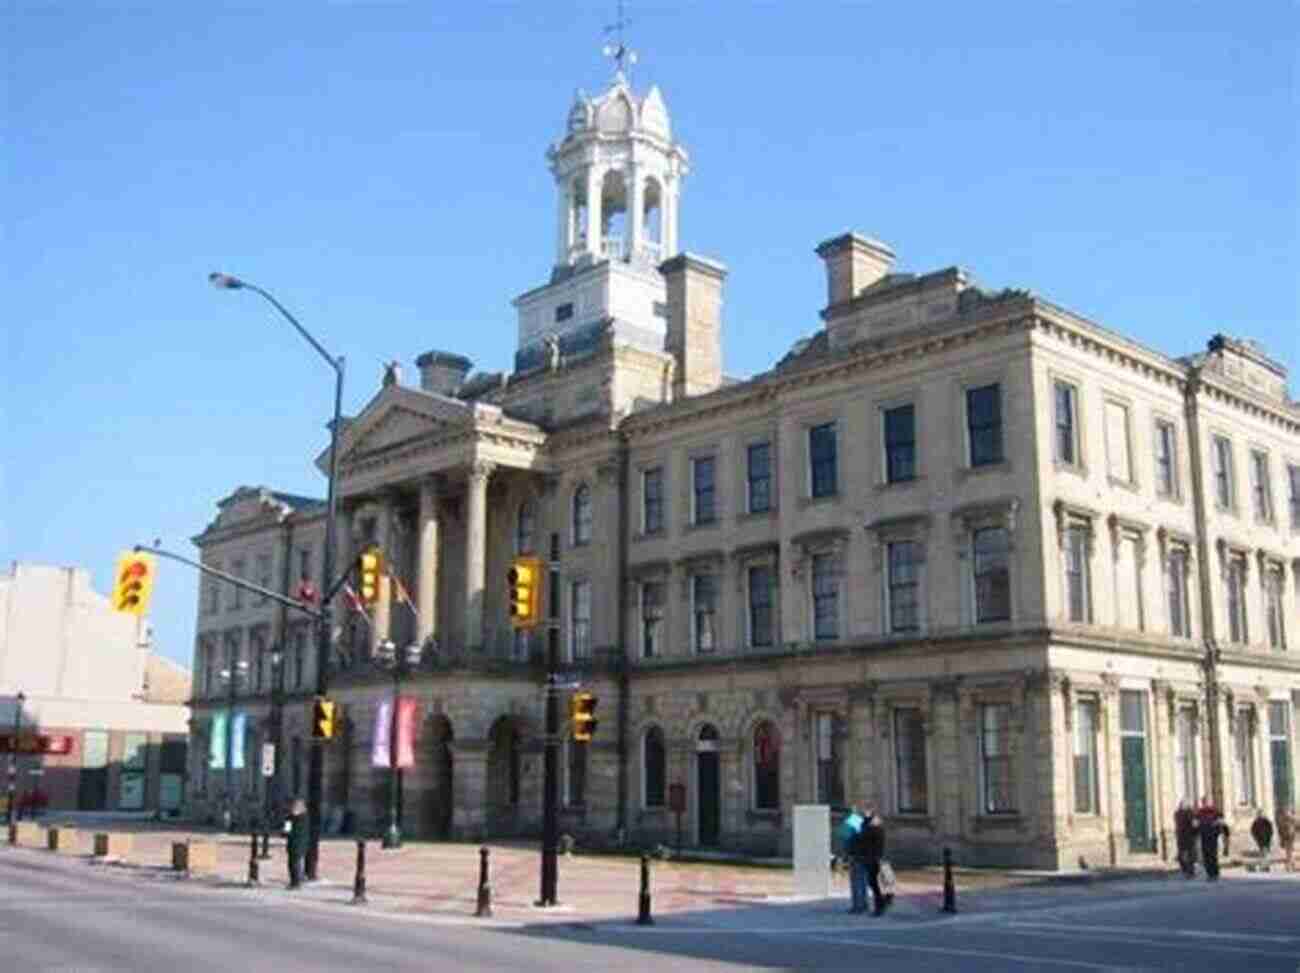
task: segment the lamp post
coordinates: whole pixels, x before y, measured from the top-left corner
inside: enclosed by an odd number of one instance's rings
[[[13,732],[10,755],[8,765],[8,790],[7,823],[11,824],[17,820],[16,813],[17,760],[19,749],[19,735],[21,730],[22,710],[26,698],[24,692],[20,691],[15,695],[15,706]]]
[[[234,747],[234,714],[239,680],[247,678],[249,671],[249,661],[244,659],[233,660],[232,667],[220,670],[218,674],[220,679],[227,687],[227,696],[228,706],[226,724],[225,757],[224,779],[225,783],[225,808],[223,812],[224,824],[227,831],[233,832],[233,769]]]
[[[282,755],[283,721],[283,670],[284,655],[280,646],[276,645],[269,656],[272,669],[271,680],[271,704],[270,717],[274,758],[274,767],[272,775],[266,782],[265,830],[269,831],[275,819],[275,811],[280,802],[280,788]]]
[[[377,647],[376,664],[391,672],[393,680],[393,695],[390,710],[389,749],[389,823],[382,840],[382,848],[393,849],[401,847],[402,841],[398,817],[398,705],[402,680],[419,664],[422,654],[421,646],[416,643],[409,644],[401,653],[391,640],[386,639]]]
[[[227,274],[214,272],[208,275],[210,283],[216,288],[226,290],[248,289],[261,296],[277,310],[330,366],[335,373],[334,410],[331,425],[329,473],[327,491],[327,518],[322,572],[323,580],[317,639],[316,694],[327,694],[329,682],[329,649],[332,633],[332,617],[331,602],[333,593],[337,510],[336,484],[338,467],[338,442],[344,374],[344,358],[330,355],[318,341],[273,297],[262,288]],[[309,840],[304,864],[305,878],[313,882],[317,877],[323,783],[323,754],[320,741],[313,739],[310,754],[308,781]]]

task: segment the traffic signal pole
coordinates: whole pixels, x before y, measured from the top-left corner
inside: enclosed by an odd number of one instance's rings
[[[548,573],[547,596],[548,602],[546,678],[544,688],[545,698],[544,786],[543,824],[539,907],[557,906],[558,855],[559,744],[560,740],[558,685],[559,675],[559,534],[552,532],[550,540],[550,561]]]

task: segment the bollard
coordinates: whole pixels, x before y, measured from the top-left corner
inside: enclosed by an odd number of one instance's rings
[[[640,882],[639,909],[637,921],[637,925],[653,925],[654,923],[651,913],[651,901],[649,863],[649,855],[642,853],[640,861]]]
[[[269,831],[263,831],[262,836],[261,852],[259,857],[263,860],[268,860],[271,858],[269,836]]]
[[[246,884],[250,887],[260,885],[260,871],[258,855],[258,842],[256,832],[250,832],[250,855],[248,867],[248,876]]]
[[[943,903],[942,912],[950,914],[956,914],[955,887],[952,871],[952,857],[950,848],[946,847],[943,850],[944,881],[943,892]]]
[[[491,917],[493,913],[491,902],[492,892],[489,877],[489,849],[485,847],[480,847],[480,868],[475,917]]]
[[[357,845],[356,868],[354,882],[354,890],[351,904],[357,905],[366,904],[368,900],[366,890],[366,844],[364,839],[357,839]]]

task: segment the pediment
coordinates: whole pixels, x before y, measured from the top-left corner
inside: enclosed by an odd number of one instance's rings
[[[471,405],[452,399],[402,388],[385,389],[343,432],[340,455],[344,461],[380,451],[415,439],[468,427],[472,424],[474,415]]]

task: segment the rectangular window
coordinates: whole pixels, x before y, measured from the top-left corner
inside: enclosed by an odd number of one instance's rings
[[[710,524],[716,522],[715,483],[715,461],[713,457],[696,458],[692,462],[693,494],[693,523],[699,525]]]
[[[574,305],[570,301],[557,306],[555,309],[555,322],[562,322],[571,319],[574,313]]]
[[[1198,750],[1199,742],[1196,713],[1193,706],[1180,706],[1175,717],[1175,772],[1176,798],[1195,804],[1199,796]]]
[[[771,451],[769,442],[749,445],[747,452],[747,510],[752,513],[766,512],[771,509]]]
[[[1015,805],[1010,745],[1010,704],[985,704],[980,707],[979,738],[980,768],[981,810],[983,814],[1015,813]]]
[[[887,583],[889,631],[893,633],[914,632],[920,629],[920,599],[919,586],[922,551],[920,544],[912,541],[888,543],[888,574]]]
[[[1234,505],[1233,470],[1231,444],[1227,438],[1222,436],[1214,436],[1212,442],[1212,462],[1215,487],[1216,506],[1222,510],[1231,510]]]
[[[1097,734],[1098,724],[1097,701],[1093,699],[1077,701],[1075,710],[1073,752],[1074,786],[1074,813],[1087,814],[1099,814],[1097,754]]]
[[[257,554],[257,583],[264,589],[272,589],[272,556],[268,553]],[[258,603],[263,604],[269,601],[269,597],[264,594],[259,594]]]
[[[1243,557],[1235,556],[1229,561],[1227,583],[1227,607],[1230,641],[1237,644],[1245,644],[1248,640],[1246,608],[1246,563]]]
[[[1168,557],[1167,581],[1169,604],[1169,616],[1170,634],[1176,637],[1191,637],[1187,582],[1188,570],[1188,555],[1186,550],[1178,548],[1171,551]]]
[[[1254,807],[1256,803],[1255,773],[1253,755],[1253,738],[1251,732],[1251,710],[1243,707],[1236,714],[1233,738],[1234,776],[1236,780],[1236,798],[1239,805]]]
[[[916,443],[915,410],[914,405],[908,404],[885,410],[883,414],[883,424],[886,466],[886,482],[891,483],[910,481],[916,478]]]
[[[663,471],[661,466],[643,471],[642,477],[643,509],[643,532],[649,534],[664,530],[664,512]]]
[[[299,631],[296,636],[294,650],[294,679],[293,684],[295,688],[302,689],[306,683],[307,655],[307,639],[305,631]]]
[[[312,558],[312,552],[310,547],[303,547],[298,550],[299,564],[299,580],[307,580],[311,578]]]
[[[1155,447],[1156,489],[1160,496],[1172,498],[1178,496],[1177,465],[1177,451],[1175,427],[1170,421],[1158,420],[1155,427]]]
[[[1124,483],[1133,483],[1131,459],[1129,410],[1126,405],[1108,400],[1105,404],[1105,434],[1109,475],[1114,480]]]
[[[1254,513],[1256,520],[1267,523],[1273,521],[1273,508],[1268,454],[1259,450],[1251,452],[1252,489],[1254,504]]]
[[[1061,463],[1072,465],[1077,464],[1077,436],[1076,419],[1077,389],[1067,382],[1056,381],[1054,386],[1055,430],[1055,459]]]
[[[230,594],[228,601],[228,608],[234,610],[241,609],[243,604],[243,589],[236,585],[231,585]],[[245,576],[245,560],[239,559],[232,562],[231,573],[233,576],[242,580]]]
[[[1273,650],[1284,650],[1286,646],[1286,637],[1283,610],[1283,572],[1279,569],[1269,569],[1264,574],[1265,597],[1269,643]]]
[[[211,576],[205,579],[207,602],[206,608],[209,614],[216,614],[219,610],[219,605],[221,582]],[[215,570],[221,571],[222,567],[221,562],[215,562],[210,566]]]
[[[973,537],[973,562],[975,617],[978,623],[1010,620],[1009,535],[1004,527],[991,527],[975,531]]]
[[[770,647],[773,643],[773,592],[775,573],[771,565],[757,565],[749,568],[747,573],[749,605],[748,609],[749,631],[749,644],[753,647]]]
[[[1003,435],[1000,384],[993,384],[966,390],[966,404],[970,463],[971,467],[1000,463],[1003,459]]]
[[[522,662],[528,661],[531,653],[531,647],[530,640],[531,632],[526,629],[518,629],[513,632],[512,660]]]
[[[928,809],[928,789],[926,755],[925,730],[920,708],[901,707],[894,710],[894,748],[897,801],[897,810],[901,813],[925,814]]]
[[[567,739],[565,767],[566,775],[565,802],[567,807],[580,807],[585,804],[588,764],[588,743]]]
[[[1291,767],[1290,728],[1290,707],[1287,701],[1269,701],[1269,726],[1270,760],[1273,784],[1273,804],[1275,808],[1292,807],[1292,802],[1294,790]]]
[[[817,803],[842,807],[844,800],[841,766],[841,736],[839,720],[834,713],[821,712],[814,715],[815,746],[815,763],[817,775]]]
[[[664,584],[658,581],[641,583],[641,648],[643,658],[653,658],[660,654],[664,612],[663,607]]]
[[[1083,623],[1091,622],[1090,611],[1090,585],[1088,551],[1089,529],[1081,526],[1072,526],[1065,531],[1065,578],[1069,621]]]
[[[1291,464],[1288,468],[1289,494],[1290,521],[1292,529],[1300,529],[1300,466]]]
[[[814,639],[838,639],[838,575],[834,554],[817,554],[812,557],[812,588],[814,631]]]
[[[717,578],[710,574],[697,574],[692,576],[693,639],[696,652],[703,654],[715,652],[717,646],[716,620],[717,600]]]
[[[586,659],[591,657],[591,584],[589,580],[579,580],[572,583],[571,594],[571,642],[570,647],[571,659]]]
[[[834,422],[812,427],[809,431],[810,482],[810,491],[813,498],[832,496],[837,492],[837,453],[836,428]]]

